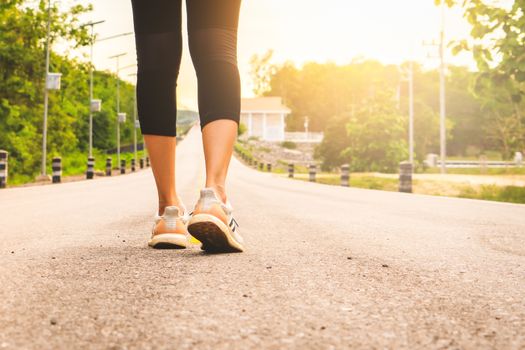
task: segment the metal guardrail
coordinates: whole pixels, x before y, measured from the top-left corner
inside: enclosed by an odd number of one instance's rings
[[[522,165],[516,162],[506,161],[485,161],[487,162],[479,161],[470,161],[465,160],[461,161],[445,161],[445,167],[448,168],[495,168],[519,167]],[[441,161],[438,161],[436,164],[437,168],[441,166]]]

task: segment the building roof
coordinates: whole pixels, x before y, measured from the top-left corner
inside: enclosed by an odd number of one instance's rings
[[[282,97],[258,97],[256,98],[243,98],[241,101],[241,112],[276,112],[289,114],[291,112],[289,108],[282,104]]]

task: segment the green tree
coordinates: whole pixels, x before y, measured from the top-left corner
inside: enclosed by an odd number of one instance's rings
[[[30,178],[38,172],[41,158],[45,46],[47,14],[47,1],[34,2],[26,0],[11,0],[0,3],[0,149],[5,149],[10,153],[9,164],[10,174]],[[63,73],[61,90],[51,92],[49,98],[48,137],[48,164],[54,155],[66,155],[70,152],[86,150],[88,141],[88,64],[59,55],[51,51],[50,71]],[[95,96],[104,99],[103,112],[96,114],[94,120],[94,146],[105,149],[115,146],[115,95],[116,76],[103,72],[95,72]],[[79,15],[91,9],[91,6],[58,6],[56,1],[51,10],[51,39],[69,47],[79,47],[89,43],[89,37],[78,21]],[[134,89],[132,85],[122,82],[121,86],[122,98],[122,109],[132,117]],[[130,141],[133,127],[129,117],[128,122],[122,127],[123,142]]]
[[[270,63],[271,59],[273,55],[273,50],[269,50],[262,55],[253,55],[250,60],[250,64],[251,68],[250,74],[252,79],[253,87],[253,91],[257,96],[261,96],[268,92],[269,88],[270,79],[274,72],[275,66]]]
[[[393,172],[397,171],[400,162],[407,159],[408,149],[406,138],[406,117],[401,116],[397,107],[397,103],[389,92],[380,92],[368,101],[367,106],[359,109],[346,125],[347,134],[350,142],[347,148],[342,151],[341,156],[350,164],[352,171],[374,171]]]
[[[523,99],[525,92],[525,17],[522,12],[525,7],[525,0],[515,0],[511,6],[495,3],[489,3],[479,0],[467,0],[460,2],[449,0],[448,5],[455,5],[462,6],[465,12],[465,17],[471,25],[471,39],[454,43],[454,54],[463,51],[471,51],[477,63],[479,71],[474,87],[475,94],[483,104],[483,108],[490,116],[485,127],[486,132],[493,144],[501,148],[506,157],[510,157],[513,151],[525,149],[525,141],[523,125],[525,121],[522,112],[525,106]]]
[[[342,151],[346,149],[350,143],[350,138],[346,129],[344,126],[350,122],[351,116],[347,114],[331,118],[324,132],[324,137],[321,143],[316,147],[314,156],[322,161],[321,166],[323,170],[331,170],[345,163],[347,159],[342,155]]]

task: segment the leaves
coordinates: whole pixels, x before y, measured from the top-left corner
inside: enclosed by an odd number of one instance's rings
[[[32,2],[21,0],[2,1],[0,5],[0,149],[6,149],[9,153],[9,172],[32,177],[38,172],[40,164],[42,135],[45,43],[47,15],[46,1],[39,1],[37,6],[32,6]],[[62,73],[62,86],[60,91],[51,91],[49,95],[48,134],[48,160],[54,155],[62,155],[79,150],[86,151],[88,141],[88,84],[89,80],[88,64],[69,59],[51,52],[51,71]],[[94,146],[105,149],[113,147],[115,143],[115,110],[111,107],[115,105],[115,77],[107,73],[95,72],[95,98],[102,98],[107,108],[94,117]],[[60,37],[61,43],[74,47],[88,43],[86,28],[81,28],[78,22],[78,16],[91,8],[77,5],[70,8],[63,8],[56,5],[51,10],[51,36],[54,40]],[[134,90],[130,84],[121,82],[122,110],[132,115]],[[128,141],[133,127],[130,122],[123,126],[123,141]]]

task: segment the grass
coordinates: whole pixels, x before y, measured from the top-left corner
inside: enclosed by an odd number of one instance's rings
[[[62,176],[71,176],[84,174],[87,169],[87,154],[78,152],[80,153],[74,153],[62,158]],[[92,155],[95,157],[95,171],[105,172],[106,166],[106,158],[112,158],[112,166],[114,169],[119,168],[120,164],[117,164],[117,155],[115,154],[108,155],[98,150]],[[131,168],[131,161],[134,157],[134,153],[130,152],[120,154],[121,160],[126,160],[126,167]],[[139,167],[139,159],[144,156],[144,151],[137,151],[137,157],[138,157],[136,166]],[[47,173],[51,174],[51,168],[50,166]]]
[[[525,204],[525,187],[513,186],[481,185],[473,185],[449,181],[427,180],[413,179],[413,192],[420,194],[455,197]],[[350,176],[350,186],[357,188],[391,191],[398,191],[399,183],[397,178],[375,176],[369,173],[352,173]],[[525,174],[525,168],[494,168],[486,169],[486,172],[481,173],[480,169],[459,169],[446,169],[449,174],[484,175],[520,175]],[[331,185],[340,186],[341,182],[339,173],[329,173],[321,172],[316,174],[316,182]],[[308,168],[304,166],[295,165],[294,170],[294,179],[305,181],[309,181]],[[279,159],[272,168],[272,172],[285,176],[288,172],[288,163]],[[252,152],[237,142],[235,149],[237,153],[244,154],[253,159]],[[439,169],[435,170],[431,169],[424,172],[430,174],[439,173]]]
[[[353,174],[350,178],[350,187],[379,190],[392,191],[398,191],[398,181],[395,179],[375,177],[371,175],[363,174]],[[318,173],[316,176],[316,182],[324,184],[340,186],[341,184],[340,174],[322,173]],[[295,173],[294,178],[305,181],[309,181],[309,175],[306,173]]]
[[[459,183],[446,182],[431,180],[413,180],[413,193],[440,196],[445,196],[474,199],[525,204],[525,187],[513,186],[481,185],[471,185]],[[353,173],[350,178],[350,186],[357,188],[391,191],[398,191],[398,179],[378,177],[368,174],[357,174]],[[340,186],[340,175],[331,173],[318,173],[316,176],[316,182],[331,185]],[[308,173],[296,173],[294,178],[298,180],[308,181]]]
[[[525,167],[515,168],[507,167],[509,168],[489,168],[485,169],[475,168],[447,168],[447,174],[472,175],[525,175]],[[440,168],[430,168],[420,172],[426,174],[435,174],[440,173]]]
[[[62,157],[62,176],[78,176],[86,173],[87,167],[87,154],[83,152],[74,152]],[[96,149],[93,149],[93,155],[95,158],[95,172],[105,172],[106,164],[106,159],[111,156],[112,160],[112,165],[114,169],[118,168],[117,159],[117,154],[108,155],[104,152]],[[36,176],[15,174],[9,173],[8,186],[14,186],[34,182]],[[131,161],[134,157],[134,153],[130,152],[121,153],[121,159],[126,159],[126,166],[129,170],[131,166]],[[50,160],[47,165],[47,174],[52,175],[52,164]],[[138,160],[144,156],[144,151],[138,151]],[[139,161],[137,160],[136,168],[139,168]]]
[[[289,141],[284,141],[281,143],[281,147],[289,149],[295,149],[297,148],[297,144],[295,142]]]
[[[459,195],[459,197],[463,198],[478,199],[494,201],[506,202],[513,203],[525,203],[525,187],[511,186],[482,185],[481,185],[477,188],[472,187],[463,189]]]

